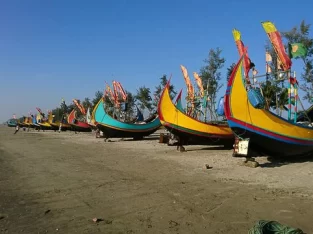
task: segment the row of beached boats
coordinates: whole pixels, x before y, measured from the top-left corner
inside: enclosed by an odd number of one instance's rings
[[[108,113],[103,96],[92,111],[87,109],[85,121],[78,121],[76,117],[76,110],[72,111],[64,122],[54,122],[50,112],[46,121],[39,121],[37,117],[25,118],[22,125],[58,130],[69,129],[77,131],[89,131],[93,129],[103,133],[104,138],[132,138],[139,140],[154,133],[162,126],[178,139],[179,145],[190,144],[220,145],[226,148],[234,148],[234,154],[248,155],[252,150],[272,156],[284,156],[293,157],[306,156],[313,153],[313,127],[309,124],[304,124],[304,116],[310,122],[313,107],[290,120],[273,113],[270,109],[265,108],[265,101],[260,82],[253,82],[262,76],[257,76],[251,65],[251,61],[248,56],[247,49],[244,47],[238,30],[234,30],[233,34],[239,52],[240,58],[233,70],[228,82],[225,94],[221,99],[219,111],[224,118],[222,121],[204,121],[192,115],[182,107],[181,101],[182,91],[178,94],[175,101],[170,98],[170,80],[166,85],[159,99],[157,111],[145,120],[138,118],[132,121],[123,121]],[[278,58],[283,67],[281,71],[289,84],[289,88],[295,88],[297,83],[295,76],[291,76],[291,60],[287,55],[282,45],[280,35],[273,24],[267,21],[262,24],[272,43]],[[249,74],[250,68],[254,71],[250,78]]]

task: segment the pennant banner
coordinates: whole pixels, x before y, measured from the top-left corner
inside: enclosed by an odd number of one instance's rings
[[[188,75],[187,69],[182,65],[180,65],[181,67],[182,72],[184,77],[187,88],[188,96],[190,100],[193,100],[194,96],[194,89],[191,83],[190,79]]]
[[[193,72],[194,77],[198,86],[200,93],[200,94],[201,99],[204,95],[204,90],[201,78],[199,76],[196,72]]]
[[[244,45],[241,39],[241,33],[237,29],[233,29],[232,33],[240,56],[241,58],[245,53],[245,56],[243,62],[244,71],[245,77],[248,77],[249,72],[251,68],[251,60],[249,58],[248,54],[247,49]]]
[[[73,99],[74,104],[79,108],[80,112],[84,115],[86,114],[86,110],[85,109],[78,101],[79,100]]]
[[[286,71],[290,69],[292,64],[291,60],[286,53],[284,46],[282,42],[281,36],[272,22],[268,21],[264,22],[262,22],[262,25],[270,40],[278,57],[279,61],[280,60],[282,67],[283,70]]]

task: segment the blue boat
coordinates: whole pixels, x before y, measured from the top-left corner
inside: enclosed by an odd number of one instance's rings
[[[39,129],[40,127],[41,126],[37,123],[37,119],[35,115],[31,115],[32,119],[32,127],[36,129]]]
[[[8,127],[16,127],[17,123],[18,125],[17,119],[9,119],[7,122]]]
[[[148,136],[158,130],[161,125],[158,115],[155,115],[146,120],[139,123],[132,123],[122,122],[110,116],[105,110],[103,99],[101,99],[95,107],[92,114],[96,127],[101,131],[102,131],[105,138],[132,138],[136,140],[143,139],[144,136]]]

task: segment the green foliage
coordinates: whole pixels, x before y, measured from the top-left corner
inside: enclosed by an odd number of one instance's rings
[[[139,107],[142,111],[146,108],[151,112],[153,108],[152,107],[152,101],[150,88],[146,88],[145,86],[141,86],[143,87],[139,87],[135,96],[136,102]]]
[[[168,82],[167,76],[165,75],[163,75],[160,79],[160,83],[159,85],[155,87],[155,90],[153,94],[154,96],[152,103],[153,108],[155,109],[157,108],[160,97],[165,87]],[[171,84],[169,88],[170,94],[171,99],[173,99],[177,93],[173,84]]]
[[[95,93],[95,97],[92,99],[91,104],[92,102],[92,107],[93,109],[100,100],[103,96],[103,92],[102,91],[98,91]]]
[[[262,87],[263,96],[264,96],[266,104],[265,108],[268,110],[271,108],[275,110],[276,110],[277,114],[282,115],[282,111],[284,110],[288,110],[285,105],[289,104],[288,103],[288,91],[284,86],[284,81],[286,81],[279,77],[279,71],[282,70],[279,66],[278,62],[277,61],[278,58],[276,53],[274,49],[269,40],[267,40],[265,47],[266,51],[271,55],[272,59],[272,61],[268,63],[269,67],[270,67],[272,72],[268,74],[265,83],[262,83],[261,87]]]
[[[223,85],[223,84],[220,83],[221,77],[221,73],[220,71],[223,67],[226,59],[221,56],[222,51],[219,47],[215,49],[210,49],[209,53],[208,58],[203,61],[207,64],[201,68],[200,71],[200,77],[201,77],[204,88],[204,89],[210,100],[208,102],[208,107],[210,112],[211,120],[216,119],[215,109],[216,97],[216,95]]]
[[[287,43],[301,43],[306,47],[308,52],[306,57],[302,58],[302,59],[304,63],[304,69],[302,75],[301,73],[301,77],[304,82],[305,83],[300,86],[301,89],[305,91],[306,94],[303,98],[307,100],[311,103],[313,103],[313,95],[312,91],[313,85],[313,39],[309,36],[311,24],[306,24],[304,20],[303,20],[300,24],[299,26],[295,26],[290,30],[286,32],[282,32],[283,37],[287,40]]]
[[[132,120],[132,116],[134,115],[135,109],[135,102],[136,100],[134,96],[131,92],[125,91],[127,94],[127,102],[128,108],[127,106],[125,121],[129,121]]]
[[[280,87],[274,83],[276,81],[272,81],[268,80],[267,81],[261,84],[263,95],[265,99],[266,105],[265,107],[268,111],[271,107],[277,111],[277,114],[281,115],[283,110],[288,110],[285,105],[288,104],[288,92],[287,88]]]
[[[227,81],[228,82],[233,71],[236,65],[235,63],[234,63],[230,65],[227,69],[226,79]]]
[[[82,102],[82,106],[85,108],[86,112],[88,108],[92,109],[93,105],[91,101],[90,102],[90,98],[86,97]]]

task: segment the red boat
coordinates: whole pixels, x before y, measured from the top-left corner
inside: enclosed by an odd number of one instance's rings
[[[76,115],[76,111],[77,110],[73,109],[68,116],[67,120],[70,125],[71,125],[71,129],[76,132],[91,132],[92,130],[90,126],[87,122],[84,122],[77,120]]]

